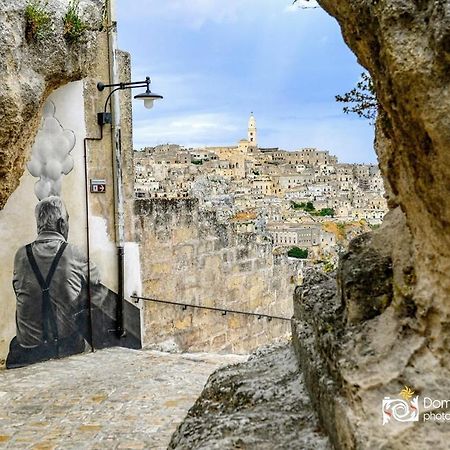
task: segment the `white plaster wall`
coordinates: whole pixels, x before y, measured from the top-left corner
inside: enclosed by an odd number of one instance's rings
[[[125,286],[124,284],[125,297],[128,298],[132,295],[142,296],[142,287],[141,270],[140,259],[139,244],[132,242],[127,242],[124,247],[125,257],[124,265],[125,267]]]
[[[91,259],[100,270],[102,283],[114,292],[117,292],[117,248],[115,242],[111,241],[107,232],[107,223],[105,218],[97,216],[90,216],[90,241],[91,245],[90,249]],[[133,242],[126,242],[124,245],[124,262],[125,272],[124,276],[125,280],[124,287],[125,297],[128,298],[134,294],[141,295],[142,290],[140,265],[139,246]]]
[[[0,257],[1,261],[0,272],[0,361],[3,363],[8,351],[9,342],[15,334],[15,296],[12,287],[12,283],[14,256],[18,248],[28,243],[33,241],[36,235],[36,227],[34,217],[34,209],[37,201],[34,192],[34,184],[35,180],[29,175],[24,174],[21,179],[19,186],[9,199],[3,210],[0,211]]]
[[[83,141],[86,134],[84,108],[83,85],[83,81],[77,81],[64,86],[60,88],[50,95],[49,99],[55,104],[56,110],[55,116],[60,122],[63,127],[74,131],[76,138],[75,146],[71,153],[74,160],[74,169],[63,179],[61,196],[66,205],[69,215],[69,242],[76,245],[86,252],[86,218],[84,180],[84,160]]]
[[[110,289],[115,292],[117,292],[117,249],[115,243],[110,240],[107,231],[107,223],[105,218],[97,216],[90,216],[89,224],[90,230],[90,253],[91,261],[99,268],[100,272],[101,282]]]

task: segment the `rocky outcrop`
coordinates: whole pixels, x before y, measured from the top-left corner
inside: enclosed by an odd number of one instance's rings
[[[447,424],[437,421],[423,421],[427,413],[439,412],[439,408],[424,409],[423,398],[444,399],[448,397],[449,373],[427,345],[427,336],[419,333],[411,325],[416,319],[409,253],[403,250],[410,248],[410,237],[401,212],[398,208],[388,214],[383,225],[378,231],[362,236],[352,243],[347,253],[342,256],[336,278],[313,271],[305,274],[305,283],[296,289],[294,300],[293,340],[298,358],[312,402],[335,448],[340,449],[361,449],[446,448]],[[391,419],[387,425],[382,425],[382,402],[385,397],[398,399],[405,384],[419,394],[419,421],[403,423]]]
[[[339,261],[337,277],[339,297],[345,312],[345,318],[348,323],[358,323],[372,318],[380,314],[393,302],[400,315],[410,318],[414,317],[415,309],[413,298],[415,283],[415,275],[413,263],[413,251],[411,235],[406,225],[405,217],[398,206],[385,216],[381,230],[364,234],[351,241],[347,252],[342,255]]]
[[[345,41],[372,75],[381,109],[378,121],[377,151],[383,176],[387,185],[391,207],[399,205],[406,216],[406,222],[413,238],[413,260],[409,277],[414,283],[407,308],[415,313],[408,325],[417,333],[425,337],[427,347],[446,368],[450,367],[448,352],[450,321],[450,306],[447,300],[450,296],[450,173],[450,90],[448,78],[450,59],[450,2],[446,0],[318,0],[321,6],[337,19],[341,27]],[[397,293],[394,285],[394,302]]]
[[[48,30],[40,40],[26,39],[26,31],[25,8],[30,2],[23,0],[0,2],[0,177],[2,181],[0,192],[0,210],[4,206],[9,196],[17,186],[39,124],[40,110],[47,96],[55,89],[69,82],[81,79],[87,75],[96,54],[96,37],[101,24],[101,14],[102,2],[98,0],[85,0],[80,3],[80,10],[84,21],[89,26],[78,41],[69,43],[63,37],[64,26],[62,18],[67,10],[69,4],[68,0],[51,1],[45,8],[50,18],[50,25]]]
[[[211,376],[201,396],[190,410],[187,417],[173,436],[169,448],[174,449],[251,449],[260,450],[329,449],[328,439],[321,432],[311,407],[295,357],[292,346],[284,344],[260,349],[247,362],[220,369]]]

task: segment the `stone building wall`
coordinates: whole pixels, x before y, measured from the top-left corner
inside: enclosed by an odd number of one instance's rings
[[[290,336],[290,322],[274,319],[270,321],[266,318],[260,318],[253,316],[247,316],[230,313],[224,314],[217,312],[188,308],[184,310],[181,306],[165,305],[146,301],[144,318],[145,324],[144,345],[167,351],[202,352],[245,354],[249,351],[283,336]]]
[[[292,260],[283,255],[273,255],[271,242],[253,233],[235,234],[231,225],[219,222],[214,212],[200,210],[197,199],[153,199],[136,201],[137,239],[140,243],[143,289],[144,296],[164,300],[281,316],[290,318],[292,314],[292,296],[302,262]],[[205,311],[189,308],[186,312],[179,307],[144,302],[144,344],[148,345],[172,339],[183,350],[198,351],[221,350],[245,352],[289,331],[289,322],[263,319]]]

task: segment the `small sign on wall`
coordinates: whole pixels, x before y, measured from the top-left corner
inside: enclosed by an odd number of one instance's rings
[[[106,180],[102,179],[91,179],[90,182],[90,192],[93,193],[105,193],[106,191]]]

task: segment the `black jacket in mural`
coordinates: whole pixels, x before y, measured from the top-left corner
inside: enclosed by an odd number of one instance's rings
[[[86,256],[75,246],[68,244],[62,255],[50,285],[49,290],[50,299],[55,315],[58,334],[60,339],[67,338],[77,331],[78,326],[77,319],[86,307],[86,294],[88,265]],[[22,247],[15,253],[13,285],[17,301],[16,319],[17,329],[17,341],[22,347],[31,348],[41,345],[43,341],[43,324],[46,319],[43,315],[42,300],[42,290],[33,271],[27,256],[26,248]],[[37,238],[32,244],[32,251],[40,271],[45,279],[60,246],[65,240],[63,236],[56,232],[45,231],[39,234]],[[91,263],[90,283],[94,285],[100,282],[98,269]]]

